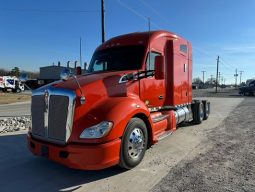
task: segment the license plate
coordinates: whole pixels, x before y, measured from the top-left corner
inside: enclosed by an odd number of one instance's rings
[[[49,150],[47,146],[42,146],[41,149],[41,156],[46,157],[48,157],[49,153]]]

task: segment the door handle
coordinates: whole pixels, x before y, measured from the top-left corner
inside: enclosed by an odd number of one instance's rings
[[[157,97],[159,98],[157,99],[162,100],[163,98],[163,96],[161,95]]]

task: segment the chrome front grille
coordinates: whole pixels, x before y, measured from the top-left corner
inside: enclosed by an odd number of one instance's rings
[[[32,122],[33,134],[44,137],[45,136],[44,121],[44,108],[45,106],[44,101],[44,97],[43,95],[39,95],[37,96],[33,96],[32,99],[32,108],[31,106]]]
[[[48,136],[49,138],[63,141],[67,138],[65,138],[66,134],[66,126],[68,110],[68,106],[69,100],[68,102],[68,97],[62,96],[53,95],[50,97],[49,106],[50,111],[49,109],[48,128]]]
[[[73,115],[75,103],[75,94],[72,90],[57,89],[52,87],[47,89],[40,89],[33,92],[32,99],[31,111],[32,115],[32,135],[37,138],[43,140],[55,143],[61,144],[65,144],[69,138],[71,133],[73,120]]]

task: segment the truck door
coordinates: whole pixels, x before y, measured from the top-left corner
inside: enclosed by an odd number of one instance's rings
[[[164,105],[165,97],[165,80],[156,80],[154,76],[149,76],[140,80],[140,97],[143,102],[149,107],[160,107]],[[151,52],[147,55],[146,64],[146,71],[147,75],[150,75],[154,69],[155,65],[155,57],[162,54],[155,52]]]

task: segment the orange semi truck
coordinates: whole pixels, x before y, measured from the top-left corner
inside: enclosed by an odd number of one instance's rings
[[[32,125],[28,133],[28,147],[33,154],[46,157],[49,159],[75,169],[94,170],[106,168],[117,164],[127,169],[131,169],[140,163],[143,158],[147,148],[175,131],[177,126],[182,123],[193,123],[198,124],[207,119],[210,112],[210,102],[205,100],[201,101],[192,99],[192,50],[191,43],[177,35],[166,31],[152,31],[127,34],[110,39],[97,48],[91,60],[87,73],[80,75],[71,75],[67,68],[61,74],[62,80],[45,86],[33,91],[31,108],[32,118]]]

